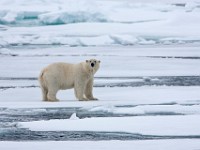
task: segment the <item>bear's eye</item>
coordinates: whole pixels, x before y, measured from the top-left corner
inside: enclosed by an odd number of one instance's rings
[[[96,63],[96,61],[93,62]]]
[[[91,61],[90,62],[91,64]]]

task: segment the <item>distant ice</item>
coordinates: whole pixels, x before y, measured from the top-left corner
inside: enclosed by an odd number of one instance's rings
[[[166,45],[177,44],[200,43],[200,22],[199,11],[200,13],[199,3],[197,0],[187,1],[159,1],[154,0],[153,3],[145,0],[140,2],[136,1],[118,1],[84,0],[57,0],[49,2],[49,1],[32,1],[27,2],[23,0],[18,1],[12,0],[2,0],[0,3],[0,25],[10,26],[0,34],[0,47],[6,47],[10,45],[27,45],[31,44],[54,45],[83,46],[97,46],[120,45],[149,45],[162,44]],[[33,12],[32,8],[35,8]]]
[[[107,22],[107,21],[106,17],[102,14],[98,12],[90,13],[92,12],[83,12],[79,11],[77,12],[60,12],[50,13],[39,15],[39,20],[42,24],[46,25],[50,25],[67,24],[71,23],[88,22]]]
[[[198,46],[190,47],[186,47],[182,46],[178,47],[161,47],[142,48],[132,47],[89,47],[82,48],[78,47],[70,48],[72,47],[58,47],[56,48],[52,46],[44,49],[40,48],[30,50],[26,48],[10,49],[4,48],[0,49],[0,53],[2,56],[0,60],[0,67],[2,71],[1,73],[1,77],[38,77],[41,69],[47,65],[54,62],[64,62],[77,63],[93,57],[102,61],[101,65],[101,69],[97,72],[96,76],[105,77],[114,77],[149,76],[196,76],[200,75],[200,70],[196,68],[200,65],[199,59],[177,59],[173,57],[200,57],[199,48]],[[151,58],[151,56],[166,56],[166,58]],[[118,67],[119,62],[124,66]],[[104,41],[105,38],[103,38],[99,41]],[[123,67],[123,71],[122,72],[120,68]],[[84,42],[92,42],[88,40]],[[167,58],[168,55],[172,58]],[[31,69],[29,68],[31,63]]]

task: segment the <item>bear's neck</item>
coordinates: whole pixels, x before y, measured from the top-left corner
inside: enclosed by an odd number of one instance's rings
[[[89,69],[88,67],[86,72],[89,76],[93,76],[95,72],[94,69],[90,68]]]

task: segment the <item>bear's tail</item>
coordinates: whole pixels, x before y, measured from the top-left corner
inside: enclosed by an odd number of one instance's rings
[[[42,93],[43,101],[48,101],[47,94],[48,94],[48,90],[46,84],[46,83],[43,76],[44,76],[44,70],[42,70],[42,72],[40,74],[38,79],[40,84],[40,89],[41,87]]]

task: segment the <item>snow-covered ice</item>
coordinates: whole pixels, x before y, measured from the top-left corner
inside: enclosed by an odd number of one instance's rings
[[[0,142],[0,148],[3,149],[7,149],[11,150],[18,149],[24,150],[31,149],[35,149],[42,150],[48,148],[48,150],[54,150],[58,148],[58,146],[60,150],[72,149],[75,150],[81,150],[79,149],[86,150],[90,149],[97,150],[103,150],[101,149],[108,150],[112,149],[116,150],[120,150],[123,149],[130,150],[134,149],[141,150],[154,150],[158,149],[167,150],[170,148],[172,150],[186,150],[190,149],[195,150],[199,148],[200,146],[200,141],[198,140],[193,140],[188,139],[184,140],[145,140],[139,141],[141,140],[133,141],[83,141],[77,141],[79,142],[73,141],[65,141],[59,142],[61,141],[54,142],[56,141],[44,142]]]
[[[96,96],[97,97],[98,97],[100,101],[94,102],[95,101],[89,102],[86,103],[91,104],[89,103],[94,104],[94,105],[103,103],[124,104],[130,104],[134,105],[141,104],[156,104],[169,103],[190,104],[194,104],[199,103],[200,95],[199,91],[200,87],[198,86],[181,87],[177,87],[159,86],[151,87],[147,86],[149,87],[123,87],[109,88],[111,87],[105,88],[94,88],[94,92]],[[13,88],[1,91],[2,106],[6,105],[7,102],[15,102],[13,103],[20,102],[35,103],[39,102],[39,103],[41,107],[46,107],[44,106],[49,104],[47,103],[41,103],[41,92],[39,88],[25,88],[21,87],[23,88]],[[74,95],[74,91],[72,90],[64,90],[58,92],[58,97],[61,101],[61,104],[57,103],[53,105],[64,107],[70,107],[72,102],[72,107],[81,105],[83,103],[77,103],[77,102]],[[15,107],[20,107],[21,103],[19,106],[17,105],[13,106]],[[14,107],[11,105],[6,107]],[[31,97],[28,95],[32,95]],[[65,105],[62,104],[65,103]],[[27,94],[22,94],[25,93]],[[14,99],[12,98],[15,97]]]
[[[194,46],[180,47],[152,47],[148,48],[138,47],[110,47],[82,48],[56,47],[49,50],[49,48],[11,48],[1,49],[1,62],[0,66],[2,71],[0,80],[1,86],[0,97],[1,95],[1,111],[2,117],[7,118],[16,114],[26,116],[26,121],[29,120],[30,113],[22,109],[30,109],[33,115],[43,116],[49,113],[47,110],[51,108],[58,109],[57,112],[63,108],[74,110],[68,112],[69,119],[53,119],[46,117],[47,121],[42,121],[42,118],[34,117],[33,121],[24,122],[20,118],[20,122],[16,122],[16,127],[25,130],[30,130],[45,132],[63,131],[98,132],[115,132],[138,134],[144,136],[159,136],[171,138],[176,137],[190,139],[199,137],[199,108],[200,100],[198,70],[196,65],[199,61],[198,47]],[[73,90],[61,91],[57,94],[61,102],[53,103],[46,103],[41,101],[41,93],[37,79],[40,69],[44,66],[52,62],[70,60],[77,63],[80,58],[84,60],[91,57],[96,57],[102,61],[102,66],[95,79],[95,84],[94,91],[95,95],[100,101],[78,102],[75,98]],[[140,86],[130,85],[121,86],[122,83],[133,83],[137,82],[142,83]],[[147,82],[157,82],[159,81],[164,83],[161,85],[148,85]],[[163,68],[163,64],[167,65],[169,70],[174,69],[177,71],[167,71]],[[149,65],[147,69],[141,67],[146,64]],[[108,117],[99,117],[98,114],[103,114]],[[190,80],[195,78],[194,82],[189,82],[184,79]],[[84,113],[89,116],[92,118],[84,118]],[[156,74],[151,68],[158,69]],[[118,67],[123,64],[123,71]],[[181,82],[188,82],[184,87]],[[55,114],[55,117],[64,111]],[[105,126],[100,123],[106,122]],[[172,84],[178,82],[177,86]],[[116,84],[114,87],[108,85]],[[171,80],[167,85],[164,84]],[[148,64],[147,60],[152,63]],[[136,65],[135,59],[138,61]],[[152,64],[155,60],[157,62]]]
[[[181,136],[192,135],[199,135],[200,133],[200,121],[199,123],[200,116],[198,115],[188,115],[186,116],[151,116],[145,117],[147,116],[137,117],[125,117],[103,118],[88,118],[76,120],[69,119],[67,120],[58,120],[42,121],[28,122],[24,122],[19,124],[19,127],[25,128],[29,128],[30,130],[37,131],[90,131],[117,132],[121,132],[136,133],[146,135],[153,135],[178,136],[183,135]]]
[[[200,0],[164,0],[160,1],[154,0],[55,0],[0,0],[0,7],[0,115],[0,149],[56,149],[135,149],[144,150],[149,149],[196,150],[200,148],[200,67]],[[101,67],[95,76],[94,89],[94,96],[100,99],[96,101],[79,102],[75,98],[73,90],[58,91],[57,96],[61,101],[53,103],[42,102],[41,93],[37,79],[41,69],[52,62],[66,62],[77,63],[90,58],[95,58],[101,60]]]

